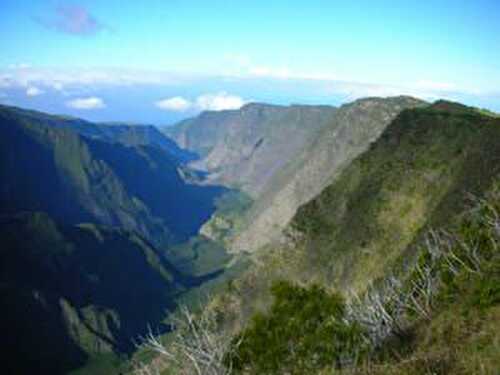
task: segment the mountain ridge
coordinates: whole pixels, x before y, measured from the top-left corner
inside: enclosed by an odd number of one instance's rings
[[[192,162],[191,166],[208,172],[209,181],[240,189],[254,198],[260,194],[275,171],[282,167],[330,118],[337,109],[333,106],[284,106],[255,103],[250,103],[237,110],[201,113],[198,117],[182,121],[172,127],[164,128],[164,132],[175,140],[180,147],[196,152],[200,155],[200,160]]]
[[[0,112],[14,116],[19,116],[29,120],[35,121],[44,125],[74,131],[88,138],[121,143],[128,146],[153,146],[161,148],[174,158],[183,163],[196,159],[196,155],[184,150],[180,149],[173,140],[163,135],[154,125],[132,124],[128,124],[120,122],[108,123],[95,123],[75,117],[48,114],[43,112],[33,110],[29,110],[18,107],[4,105],[0,104]]]

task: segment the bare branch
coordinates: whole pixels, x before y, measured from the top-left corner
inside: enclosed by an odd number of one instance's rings
[[[210,375],[229,375],[233,371],[230,363],[226,365],[225,361],[229,352],[236,349],[239,343],[234,343],[231,336],[218,327],[215,312],[209,308],[203,309],[199,315],[195,315],[185,306],[181,306],[176,314],[170,318],[173,329],[173,341],[167,346],[150,332],[142,340],[144,347],[159,354],[164,359],[173,366],[180,368],[183,374]],[[139,375],[151,375],[143,370]]]

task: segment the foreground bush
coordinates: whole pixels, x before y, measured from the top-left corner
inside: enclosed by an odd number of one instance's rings
[[[357,324],[349,324],[344,320],[345,306],[343,298],[338,294],[331,294],[316,284],[308,288],[281,281],[274,284],[272,288],[274,302],[268,314],[259,313],[255,315],[246,329],[236,339],[240,344],[230,359],[236,372],[247,372],[262,374],[279,374],[283,373],[300,374],[317,373],[318,369],[328,365],[338,367],[353,361],[362,346],[362,334]]]

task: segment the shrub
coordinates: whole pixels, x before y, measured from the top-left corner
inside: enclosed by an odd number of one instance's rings
[[[254,316],[249,325],[236,340],[240,344],[234,352],[232,360],[235,372],[249,371],[261,374],[269,374],[286,373],[299,374],[316,373],[320,369],[326,366],[340,367],[346,363],[352,361],[361,346],[362,337],[360,328],[355,324],[348,324],[344,318],[345,310],[344,300],[340,295],[335,293],[331,294],[317,284],[307,288],[298,286],[284,281],[274,283],[271,290],[274,298],[273,305],[267,314],[259,313]]]

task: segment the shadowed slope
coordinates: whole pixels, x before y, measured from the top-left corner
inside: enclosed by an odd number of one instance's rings
[[[24,213],[10,216],[3,216],[0,221],[0,237],[2,241],[0,253],[0,297],[3,311],[0,323],[3,332],[2,351],[8,359],[4,365],[14,373],[27,373],[31,370],[46,373],[63,373],[84,363],[88,356],[112,351],[127,352],[134,348],[132,339],[147,332],[147,326],[160,327],[166,310],[173,307],[175,296],[184,290],[186,281],[162,256],[155,248],[135,234],[122,230],[105,228],[90,224],[68,227],[58,225],[44,213]]]

